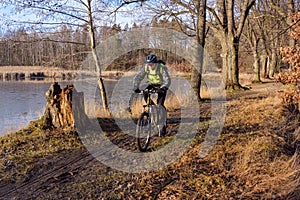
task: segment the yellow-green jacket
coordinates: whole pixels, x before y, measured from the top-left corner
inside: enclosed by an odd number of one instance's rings
[[[134,77],[133,81],[134,89],[140,88],[139,87],[139,86],[142,80],[147,76],[148,81],[153,85],[157,86],[161,88],[166,87],[164,88],[169,88],[171,81],[167,68],[164,64],[160,63],[157,63],[154,69],[152,70],[150,66],[146,64],[144,64],[144,65],[139,73]]]

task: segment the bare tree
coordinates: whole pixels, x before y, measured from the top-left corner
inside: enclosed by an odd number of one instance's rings
[[[277,18],[284,23],[286,23],[287,26],[291,27],[295,24],[294,23],[289,16],[290,14],[294,14],[297,11],[296,8],[300,9],[299,8],[299,1],[295,0],[269,0],[270,5],[272,9],[276,10],[276,11],[280,17],[281,18]],[[297,41],[293,38],[289,38],[289,45],[293,47],[295,46],[296,42]]]
[[[246,23],[244,34],[246,39],[248,42],[251,48],[251,50],[253,57],[253,69],[254,71],[253,82],[258,83],[262,82],[261,81],[260,75],[261,69],[259,53],[259,47],[260,35],[258,35],[257,30],[256,24],[250,23],[252,22],[248,19]]]
[[[101,93],[103,108],[106,110],[108,110],[107,98],[101,72],[101,64],[96,51],[96,22],[100,22],[111,18],[110,14],[114,13],[124,6],[134,3],[142,2],[145,0],[133,0],[109,1],[103,0],[99,1],[93,0],[79,0],[61,1],[57,0],[53,1],[43,0],[38,1],[32,0],[25,1],[21,0],[11,1],[6,0],[2,0],[0,3],[5,6],[13,6],[16,13],[21,12],[31,11],[30,13],[34,14],[36,18],[33,20],[20,21],[12,20],[13,21],[20,24],[32,24],[37,27],[38,26],[49,28],[54,28],[54,30],[57,26],[66,25],[76,27],[80,27],[87,26],[89,37],[90,35],[90,48],[95,62],[95,66],[98,77],[98,82]]]
[[[279,46],[284,45],[288,42],[290,46],[295,46],[295,40],[287,35],[289,31],[294,25],[295,22],[292,22],[288,17],[289,13],[294,13],[299,5],[299,1],[289,0],[280,1],[274,0],[259,0],[253,8],[249,18],[248,19],[249,26],[246,27],[247,38],[249,43],[252,48],[253,55],[255,56],[253,46],[256,44],[254,40],[258,39],[260,41],[256,49],[257,53],[259,53],[259,63],[256,56],[254,60],[255,66],[258,62],[261,66],[262,72],[263,77],[268,78],[273,78],[275,73],[279,71],[279,68],[281,64],[281,56],[279,52]]]
[[[164,27],[175,29],[183,33],[189,37],[193,37],[202,49],[199,49],[199,58],[196,63],[192,63],[198,65],[193,67],[192,76],[191,80],[193,89],[196,93],[199,100],[201,99],[200,94],[201,83],[202,77],[201,78],[203,63],[203,58],[205,42],[206,22],[206,0],[174,0],[172,1],[166,0],[162,1],[151,1],[148,5],[148,9],[149,13],[152,13],[152,21],[155,27],[158,19],[160,19],[168,23],[171,26]]]
[[[218,0],[216,5],[217,7],[217,11],[212,7],[206,7],[210,13],[211,20],[206,24],[213,30],[215,35],[219,40],[221,44],[222,48],[222,69],[224,81],[227,89],[231,88],[232,89],[242,88],[239,82],[239,68],[238,64],[239,52],[239,44],[242,32],[247,18],[251,9],[255,2],[255,0],[248,0],[239,2],[234,0]],[[239,8],[238,13],[235,9]]]

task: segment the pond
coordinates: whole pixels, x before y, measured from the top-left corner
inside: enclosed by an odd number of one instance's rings
[[[19,130],[27,126],[29,122],[40,118],[43,114],[45,110],[46,102],[45,94],[53,82],[44,80],[42,81],[31,81],[27,82],[23,81],[0,81],[0,136]],[[105,86],[109,103],[109,106],[113,115],[117,116],[128,108],[132,93],[132,76],[125,76],[122,78],[117,80],[105,79]],[[62,88],[71,83],[75,84],[75,89],[79,92],[84,92],[85,112],[91,117],[95,116],[97,113],[94,105],[97,105],[96,110],[101,104],[100,96],[96,78],[87,79],[81,77],[80,82],[79,80],[66,82],[67,81],[58,81],[61,87]],[[189,85],[185,79],[178,78],[173,79],[170,91],[175,91],[179,88],[179,95],[185,96],[185,92],[189,91]],[[144,80],[141,84],[141,88],[145,87],[146,83]]]
[[[0,82],[0,106],[1,110],[0,115],[0,136],[20,129],[24,127],[31,121],[37,119],[43,115],[44,110],[46,102],[45,97],[45,93],[48,89],[50,85],[49,83],[37,83],[29,82],[14,81],[10,82]]]
[[[16,81],[11,81],[1,82],[0,80],[0,136],[19,130],[27,126],[30,121],[36,120],[40,118],[43,114],[45,110],[46,102],[45,93],[49,88],[52,82],[35,81],[30,82]],[[89,97],[86,96],[85,98],[93,98],[95,95],[95,88],[88,85],[75,83],[75,88],[80,85],[80,90],[85,92],[90,91]],[[115,85],[116,81],[106,81],[105,85],[107,89],[108,97],[109,97]],[[72,82],[59,82],[61,88]],[[97,87],[97,81],[92,79],[93,86]]]

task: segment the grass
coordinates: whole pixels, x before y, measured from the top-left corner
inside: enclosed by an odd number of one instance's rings
[[[15,182],[27,180],[32,175],[31,172],[40,167],[40,163],[37,162],[40,158],[44,158],[50,155],[54,155],[61,152],[75,149],[81,147],[81,144],[77,137],[76,132],[72,131],[66,131],[58,130],[54,131],[41,129],[39,126],[40,120],[32,122],[25,128],[15,133],[8,134],[0,138],[0,155],[2,155],[0,162],[0,173],[1,181],[10,181]]]
[[[148,193],[156,189],[153,182],[163,182],[161,181],[153,181],[157,178],[152,177],[159,173],[166,179],[173,177],[175,175],[177,180],[166,186],[161,189],[158,195],[160,199],[168,198],[172,199],[199,198],[217,198],[221,199],[238,198],[246,199],[257,198],[271,198],[287,197],[293,194],[297,189],[298,184],[295,175],[298,171],[291,167],[290,162],[292,153],[288,151],[292,148],[291,138],[297,124],[289,123],[283,111],[280,100],[276,95],[264,98],[256,97],[238,99],[228,103],[228,109],[229,113],[226,120],[224,131],[218,143],[209,156],[201,160],[197,158],[197,151],[201,146],[200,139],[199,143],[195,142],[193,147],[177,162],[172,164],[168,168],[156,173],[146,175],[149,184],[141,183],[140,187],[153,187],[139,192],[139,196],[147,197],[143,192]]]
[[[154,172],[146,172],[133,174],[117,171],[95,161],[91,161],[81,164],[77,174],[73,175],[70,180],[55,182],[57,189],[47,190],[47,197],[55,199],[62,198],[76,199],[80,198],[97,199],[222,199],[295,199],[299,193],[299,159],[295,153],[294,142],[299,136],[299,116],[293,116],[283,109],[281,101],[275,92],[244,95],[242,91],[239,96],[227,102],[227,115],[223,131],[217,143],[209,155],[204,158],[200,159],[198,153],[203,141],[207,127],[207,121],[200,121],[199,130],[192,144],[180,159]],[[54,160],[56,156],[84,149],[74,131],[41,130],[37,121],[20,131],[0,138],[0,151],[1,157],[0,164],[1,182],[14,183],[29,181],[35,174],[45,157]],[[173,136],[168,136],[152,148],[157,148],[171,140]],[[32,192],[41,197],[46,194],[40,193],[37,189]],[[110,134],[117,136],[117,131]]]
[[[287,163],[291,158],[291,152],[288,151],[292,148],[292,135],[297,125],[289,123],[282,109],[281,100],[276,96],[269,97],[263,98],[257,98],[241,99],[228,103],[230,113],[227,118],[225,126],[225,130],[226,134],[223,134],[221,139],[222,143],[221,149],[217,152],[218,147],[214,149],[215,158],[218,162],[218,166],[223,166],[226,171],[233,176],[237,184],[234,188],[230,187],[230,190],[236,189],[242,192],[236,195],[242,198],[257,198],[261,197],[268,198],[273,198],[288,195],[291,191],[296,190],[297,185],[291,184],[293,178],[289,175],[296,171]],[[245,183],[245,187],[241,186]]]
[[[49,68],[50,67],[36,66],[0,66],[0,72],[24,72],[41,71],[53,71],[60,70],[60,68],[53,67]]]
[[[117,112],[113,114],[115,117],[124,118],[131,118],[129,117],[137,118],[141,115],[142,108],[145,103],[145,102],[141,95],[134,95],[132,101],[127,103],[129,104],[130,102],[130,113],[127,111],[128,107],[124,108],[123,104],[118,107],[118,105],[113,105],[116,106],[113,110]],[[179,109],[183,107],[191,101],[189,97],[186,95],[178,93],[176,95],[173,93],[169,91],[167,94],[167,96],[164,104],[168,112],[169,111],[173,111],[177,109]],[[104,118],[106,118],[111,117],[109,113],[105,112],[100,103],[96,103],[92,101],[89,101],[85,102],[85,111],[89,117]],[[205,89],[202,93],[206,95]],[[156,102],[156,99],[154,99],[154,102]]]

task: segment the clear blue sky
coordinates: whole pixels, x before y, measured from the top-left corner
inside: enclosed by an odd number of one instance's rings
[[[1,6],[0,9],[0,35],[3,35],[8,29],[12,30],[13,29],[18,29],[18,27],[26,25],[27,24],[16,23],[14,23],[10,20],[21,22],[35,22],[38,18],[35,14],[31,14],[33,13],[33,11],[28,9],[28,10],[23,11],[16,14],[15,9],[13,6]],[[135,22],[143,8],[138,6],[137,4],[133,5],[133,4],[125,8],[121,8],[117,14],[116,15],[112,14],[110,17],[112,23],[116,22],[116,23],[121,25],[122,29],[127,23],[130,26]],[[107,22],[97,22],[98,25],[102,25],[106,23],[108,26]],[[131,14],[130,11],[128,14],[128,10],[131,10]],[[126,10],[126,14],[125,16],[125,12]]]

